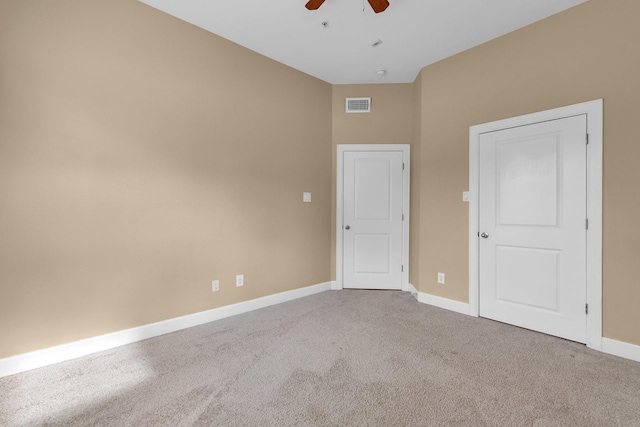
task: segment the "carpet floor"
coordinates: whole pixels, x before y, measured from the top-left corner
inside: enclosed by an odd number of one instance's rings
[[[469,425],[478,426],[640,426],[640,363],[590,350],[583,345],[484,319],[470,317],[418,303],[409,293],[378,291],[330,291],[77,359],[0,379],[0,426],[62,425],[67,426],[349,426],[353,425],[386,426]]]

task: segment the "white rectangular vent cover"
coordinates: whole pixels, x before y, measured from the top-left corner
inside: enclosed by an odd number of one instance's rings
[[[369,113],[371,110],[371,97],[365,98],[346,98],[346,113]]]

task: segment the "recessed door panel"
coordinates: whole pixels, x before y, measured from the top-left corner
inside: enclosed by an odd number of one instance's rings
[[[496,246],[496,301],[533,308],[555,311],[558,311],[559,303],[559,273],[560,251],[554,250],[524,248],[504,246]],[[516,265],[519,268],[511,268]]]
[[[390,274],[391,236],[387,234],[382,235],[360,234],[354,235],[354,274]]]
[[[558,222],[558,201],[562,187],[559,183],[559,172],[558,165],[561,161],[557,135],[536,138],[496,142],[498,191],[496,195],[498,207],[497,217],[499,225],[523,225],[556,226]]]
[[[392,164],[389,159],[357,159],[354,161],[355,173],[355,220],[389,220],[391,211],[391,181],[390,177]]]

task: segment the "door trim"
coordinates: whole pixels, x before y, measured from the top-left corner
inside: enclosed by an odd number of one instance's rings
[[[336,227],[335,231],[336,239],[336,280],[334,289],[343,289],[343,225],[342,221],[343,215],[343,158],[345,152],[369,152],[398,151],[403,153],[404,172],[403,175],[403,206],[404,218],[402,230],[402,264],[404,268],[401,275],[401,291],[409,291],[409,226],[410,172],[410,144],[337,144],[336,181]]]
[[[586,346],[602,351],[602,186],[603,154],[603,99],[573,105],[473,126],[469,130],[469,278],[469,315],[479,317],[479,250],[478,246],[479,192],[479,142],[480,134],[583,114],[587,114],[587,131],[589,135],[589,147],[587,153],[587,216],[589,223],[587,238],[587,273],[587,302],[589,309],[587,320]]]

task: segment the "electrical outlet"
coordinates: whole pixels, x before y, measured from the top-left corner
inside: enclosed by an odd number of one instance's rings
[[[437,280],[439,284],[445,284],[445,274],[439,272],[437,276]]]
[[[219,290],[219,280],[216,280],[212,281],[212,292],[218,292]]]
[[[238,287],[242,287],[244,284],[244,276],[242,275],[237,275],[236,278],[236,286]]]

